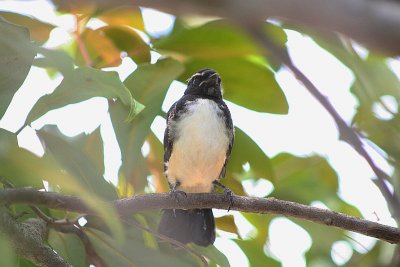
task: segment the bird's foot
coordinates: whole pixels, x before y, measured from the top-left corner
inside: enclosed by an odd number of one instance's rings
[[[231,190],[224,185],[219,182],[220,181],[214,180],[213,183],[214,185],[219,187],[223,189],[224,190],[224,194],[228,201],[229,201],[228,211],[229,213],[230,209],[233,205],[233,194],[232,190]]]

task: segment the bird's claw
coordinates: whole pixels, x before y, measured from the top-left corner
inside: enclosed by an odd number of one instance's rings
[[[227,211],[229,212],[231,207],[233,206],[233,195],[234,195],[232,191],[228,188],[225,188],[224,190],[224,194],[227,199],[228,199],[229,203],[228,209]]]
[[[187,196],[186,192],[178,190],[171,190],[170,192],[170,196],[177,202],[175,203],[179,203],[182,199],[186,199],[187,197]]]

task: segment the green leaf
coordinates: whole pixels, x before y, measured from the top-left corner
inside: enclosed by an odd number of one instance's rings
[[[138,69],[127,78],[124,83],[131,92],[133,96],[146,106],[146,107],[139,115],[135,117],[131,124],[124,123],[121,116],[122,112],[122,106],[117,103],[110,104],[110,114],[113,125],[121,151],[123,164],[122,169],[127,181],[137,185],[135,190],[141,191],[147,183],[146,177],[148,172],[144,164],[144,159],[141,153],[141,148],[146,138],[150,132],[150,126],[154,119],[161,111],[161,106],[170,83],[182,73],[183,69],[182,65],[178,61],[168,58],[159,60],[156,64],[147,64],[139,65]]]
[[[149,45],[144,41],[136,31],[131,28],[124,26],[106,26],[99,29],[98,30],[102,31],[114,44],[119,50],[126,52],[129,57],[133,58],[134,61],[138,63],[146,63],[150,62],[151,58],[150,49]]]
[[[260,266],[277,267],[281,266],[281,264],[272,258],[269,257],[264,253],[262,245],[261,248],[257,243],[250,240],[234,240],[239,246],[245,254],[249,260],[250,266]]]
[[[235,223],[233,215],[227,215],[215,219],[216,225],[216,227],[220,230],[221,230],[236,234],[240,237],[240,235],[238,229],[238,228]]]
[[[47,68],[53,68],[59,71],[65,76],[71,75],[74,69],[73,59],[64,51],[47,49],[42,47],[35,47],[36,52],[44,56],[44,57],[35,58],[33,64],[38,67]]]
[[[92,160],[84,153],[80,144],[74,145],[72,140],[66,141],[59,132],[47,126],[47,130],[39,130],[38,134],[40,138],[44,143],[46,147],[46,152],[52,155],[66,171],[71,175],[71,179],[65,180],[54,178],[48,180],[54,184],[59,185],[62,193],[77,194],[83,199],[88,206],[98,213],[98,214],[104,221],[117,240],[123,240],[122,226],[116,211],[111,206],[107,206],[104,200],[113,200],[117,199],[116,188],[112,185],[104,180],[103,176],[96,167]],[[58,134],[48,132],[50,131],[57,132]]]
[[[194,249],[202,255],[206,257],[213,263],[218,264],[218,266],[223,267],[230,267],[230,265],[227,257],[220,251],[214,246],[203,247],[195,245],[193,245]]]
[[[97,17],[103,21],[110,25],[126,25],[142,31],[144,31],[144,24],[141,12],[139,7],[129,6],[122,7],[118,7],[106,10],[98,15]]]
[[[98,255],[103,259],[107,266],[129,267],[152,266],[170,266],[183,267],[192,266],[183,261],[178,257],[152,249],[143,246],[143,243],[133,239],[128,239],[123,243],[119,243],[112,239],[107,235],[102,232],[90,228],[86,228],[85,231]]]
[[[95,163],[85,154],[80,143],[74,146],[73,139],[69,139],[69,142],[62,137],[61,133],[57,134],[50,133],[48,126],[48,131],[39,129],[38,134],[40,138],[44,143],[46,147],[46,152],[50,152],[53,156],[65,169],[65,170],[71,174],[82,189],[97,195],[106,200],[113,200],[117,199],[116,191],[112,185],[104,180],[102,172],[97,168]]]
[[[98,96],[104,97],[110,99],[117,98],[125,105],[129,107],[129,114],[124,115],[130,119],[139,112],[140,107],[136,101],[132,97],[129,91],[120,80],[117,73],[98,70],[87,67],[73,69],[72,74],[65,77],[61,83],[52,94],[43,97],[35,104],[26,121],[31,122],[43,115],[50,110],[60,108],[66,105],[80,102]]]
[[[273,183],[275,188],[271,195],[272,196],[282,199],[308,204],[315,200],[319,200],[325,202],[333,198],[337,198],[338,182],[338,178],[336,173],[323,157],[313,156],[305,158],[296,157],[287,153],[283,153],[276,156],[271,160],[275,173],[276,177]]]
[[[190,57],[201,59],[218,59],[244,56],[254,54],[259,54],[262,50],[244,31],[225,20],[216,20],[194,28],[179,28],[179,30],[173,31],[171,35],[154,43],[155,48],[164,51],[168,51],[181,54]]]
[[[276,80],[273,72],[265,66],[259,64],[243,58],[218,59],[198,60],[197,59],[189,60],[186,64],[186,71],[179,79],[184,82],[200,69],[207,67],[215,69],[221,76],[224,93],[224,98],[246,108],[261,112],[265,112],[279,114],[287,114],[288,110],[288,104],[284,94]]]
[[[25,187],[30,186],[38,189],[43,188],[42,180],[45,179],[46,171],[55,171],[54,164],[46,158],[40,158],[32,153],[18,146],[17,135],[0,128],[0,177],[2,177],[17,187]]]
[[[228,177],[232,176],[240,180],[249,178],[247,176],[257,177],[261,177],[271,179],[273,179],[274,175],[272,169],[270,160],[268,157],[261,149],[248,135],[238,128],[236,126],[235,131],[235,141],[230,159],[228,163],[228,169],[227,167]],[[244,174],[243,165],[248,162],[250,166],[250,173]]]
[[[51,24],[38,20],[28,16],[23,15],[16,13],[4,11],[0,11],[0,17],[2,17],[7,20],[15,24],[17,24],[25,27],[29,29],[32,39],[39,43],[40,44],[42,44],[48,40],[50,33],[55,26]]]
[[[17,258],[8,239],[8,238],[5,234],[1,233],[0,234],[0,266],[10,266],[8,267],[16,266],[17,260]]]
[[[15,92],[23,83],[30,69],[35,53],[32,48],[30,42],[29,31],[24,27],[9,23],[0,17],[0,97],[0,118],[3,116],[13,97]]]
[[[49,234],[48,241],[51,247],[62,257],[75,267],[87,267],[86,260],[86,255],[85,248],[80,239],[74,234],[65,234],[54,230],[50,230]]]

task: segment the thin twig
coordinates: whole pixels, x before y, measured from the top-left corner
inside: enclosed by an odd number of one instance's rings
[[[80,18],[79,15],[75,14],[76,25],[75,36],[77,45],[80,52],[84,61],[86,66],[92,66],[93,63],[90,57],[89,53],[83,40],[82,39],[81,28],[83,25],[83,23],[84,19]]]
[[[400,243],[400,229],[328,210],[309,206],[293,202],[275,199],[276,198],[259,198],[253,197],[233,196],[233,203],[230,207],[230,203],[223,194],[214,193],[188,194],[186,200],[178,203],[167,193],[159,193],[157,194],[149,194],[137,195],[133,197],[109,202],[98,203],[99,206],[114,207],[121,216],[125,215],[153,209],[185,209],[208,208],[228,209],[254,213],[275,214],[302,219],[316,223],[351,231],[383,240],[392,243]],[[57,193],[43,192],[32,189],[20,188],[22,189],[8,189],[0,190],[0,204],[7,204],[20,203],[46,207],[55,209],[72,211],[81,213],[92,214],[96,214],[96,212],[88,207],[83,200],[77,197],[61,195]]]

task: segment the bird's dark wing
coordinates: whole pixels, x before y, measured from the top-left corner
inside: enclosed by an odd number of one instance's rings
[[[226,152],[226,158],[222,169],[219,178],[224,178],[226,174],[227,163],[228,163],[230,157],[234,142],[234,128],[232,118],[229,110],[225,102],[221,102],[223,103],[219,103],[219,107],[223,112],[227,130],[228,132],[229,139],[229,143],[228,148]]]
[[[177,134],[174,128],[174,123],[172,122],[179,120],[180,115],[186,111],[186,106],[190,101],[195,101],[195,97],[191,95],[185,95],[171,106],[171,107],[167,113],[167,125],[164,134],[164,172],[166,171],[168,162],[172,153],[173,148],[173,144]]]
[[[171,134],[171,121],[175,119],[177,114],[176,108],[177,102],[171,106],[171,107],[167,113],[167,125],[164,134],[164,173],[167,169],[167,164],[169,160],[172,153],[173,146],[173,142]]]

